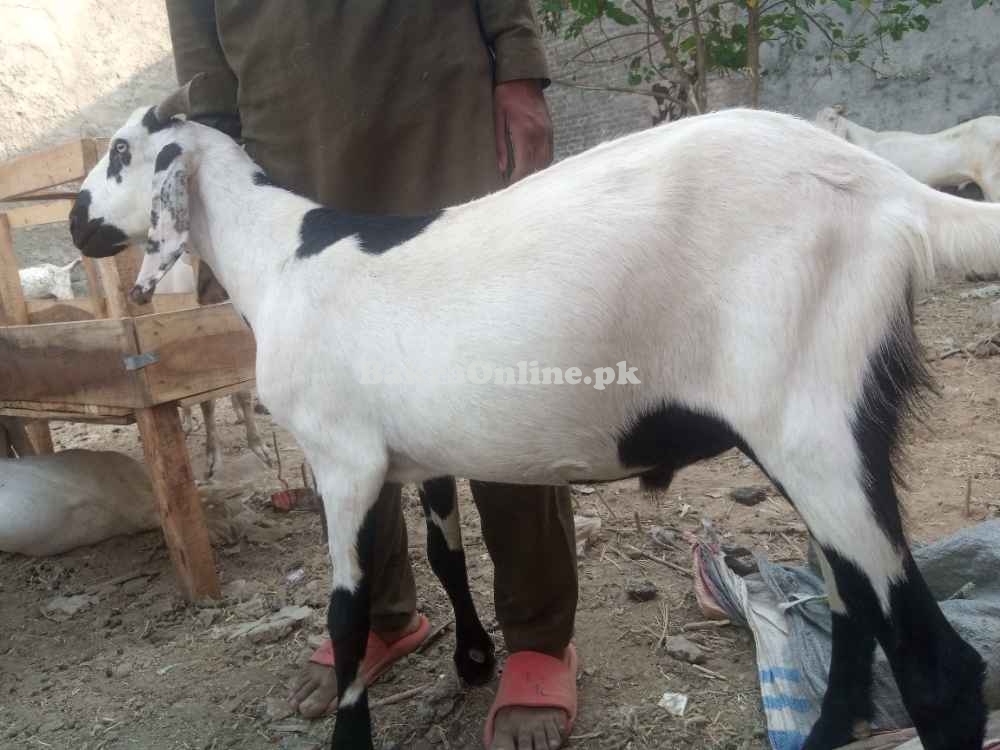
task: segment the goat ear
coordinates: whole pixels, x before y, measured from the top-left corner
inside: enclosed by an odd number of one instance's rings
[[[173,141],[162,148],[157,158],[153,179],[150,215],[150,226],[146,251],[136,283],[131,293],[132,299],[139,304],[149,302],[158,282],[167,274],[174,264],[189,248],[189,225],[187,156],[180,145]]]
[[[161,123],[166,123],[173,117],[177,115],[189,115],[191,109],[190,94],[192,86],[205,77],[206,73],[198,73],[185,84],[174,91],[155,107],[155,117]]]

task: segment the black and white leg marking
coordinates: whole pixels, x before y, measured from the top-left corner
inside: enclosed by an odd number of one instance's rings
[[[926,750],[981,750],[986,718],[983,685],[985,668],[981,656],[958,636],[941,611],[912,559],[903,531],[893,463],[903,419],[926,378],[912,325],[912,314],[906,310],[891,337],[871,356],[863,391],[853,415],[846,420],[815,406],[817,418],[807,421],[824,429],[790,437],[791,456],[777,463],[787,475],[779,478],[823,550],[828,581],[833,580],[834,651],[829,684],[820,719],[805,746],[807,750],[829,750],[852,738],[855,722],[869,715],[871,675],[871,638],[875,638],[885,651],[905,706]],[[844,445],[854,445],[853,455],[843,452]]]
[[[331,747],[337,750],[372,749],[372,726],[366,686],[360,672],[360,666],[364,658],[370,627],[370,584],[368,578],[374,547],[374,514],[369,511],[357,536],[356,552],[360,570],[360,576],[354,588],[336,585],[331,596],[328,614],[328,627],[334,650],[338,692],[338,708],[336,725]]]
[[[376,437],[366,441],[359,431],[345,429],[344,435],[329,436],[331,444],[347,446],[355,450],[345,450],[332,461],[322,449],[326,446],[303,443],[303,449],[317,480],[329,529],[329,548],[332,578],[332,591],[328,613],[328,627],[334,650],[338,691],[338,709],[332,744],[333,750],[373,750],[371,719],[366,685],[359,669],[365,655],[370,627],[370,574],[374,552],[375,534],[373,509],[385,478],[385,463],[372,461],[382,446]]]
[[[425,515],[427,530],[427,552],[432,569],[442,584],[453,606],[456,625],[456,647],[454,659],[458,674],[467,685],[482,685],[491,678],[495,667],[494,644],[482,625],[470,592],[462,539],[455,481],[453,477],[439,477],[423,483],[420,489],[420,496]]]
[[[866,735],[874,710],[871,693],[875,638],[874,633],[866,629],[861,621],[851,617],[838,589],[833,569],[822,547],[813,540],[813,545],[823,573],[832,617],[832,655],[827,690],[824,696],[820,718],[812,729],[803,750],[840,747]]]

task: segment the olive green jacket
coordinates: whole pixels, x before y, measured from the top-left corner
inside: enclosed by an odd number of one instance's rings
[[[527,78],[548,82],[548,69],[530,0],[166,0],[178,79],[184,83],[198,73],[209,74],[192,87],[192,117],[218,125],[237,117],[248,152],[278,184],[339,209],[351,212],[413,214],[460,203],[502,187],[496,159],[492,91],[494,83]]]

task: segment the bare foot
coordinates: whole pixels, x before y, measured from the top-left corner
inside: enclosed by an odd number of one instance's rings
[[[566,713],[559,709],[525,708],[511,707],[498,710],[494,723],[494,738],[490,750],[556,750],[562,747],[565,739],[561,734],[566,718]]]
[[[306,718],[317,718],[330,712],[336,705],[338,693],[335,669],[308,661],[304,668],[289,686],[290,691],[287,699],[293,710],[297,710],[300,715]],[[399,631],[387,632],[375,631],[385,642],[390,644],[415,631],[420,627],[420,618],[415,612],[406,627]]]

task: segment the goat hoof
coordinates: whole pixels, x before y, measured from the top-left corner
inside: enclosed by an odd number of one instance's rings
[[[852,728],[852,721],[824,721],[822,715],[811,730],[802,750],[834,750],[850,744],[856,741]]]
[[[477,646],[456,648],[454,659],[458,675],[464,684],[468,686],[482,686],[491,680],[495,670],[496,663],[492,641],[485,647]]]

